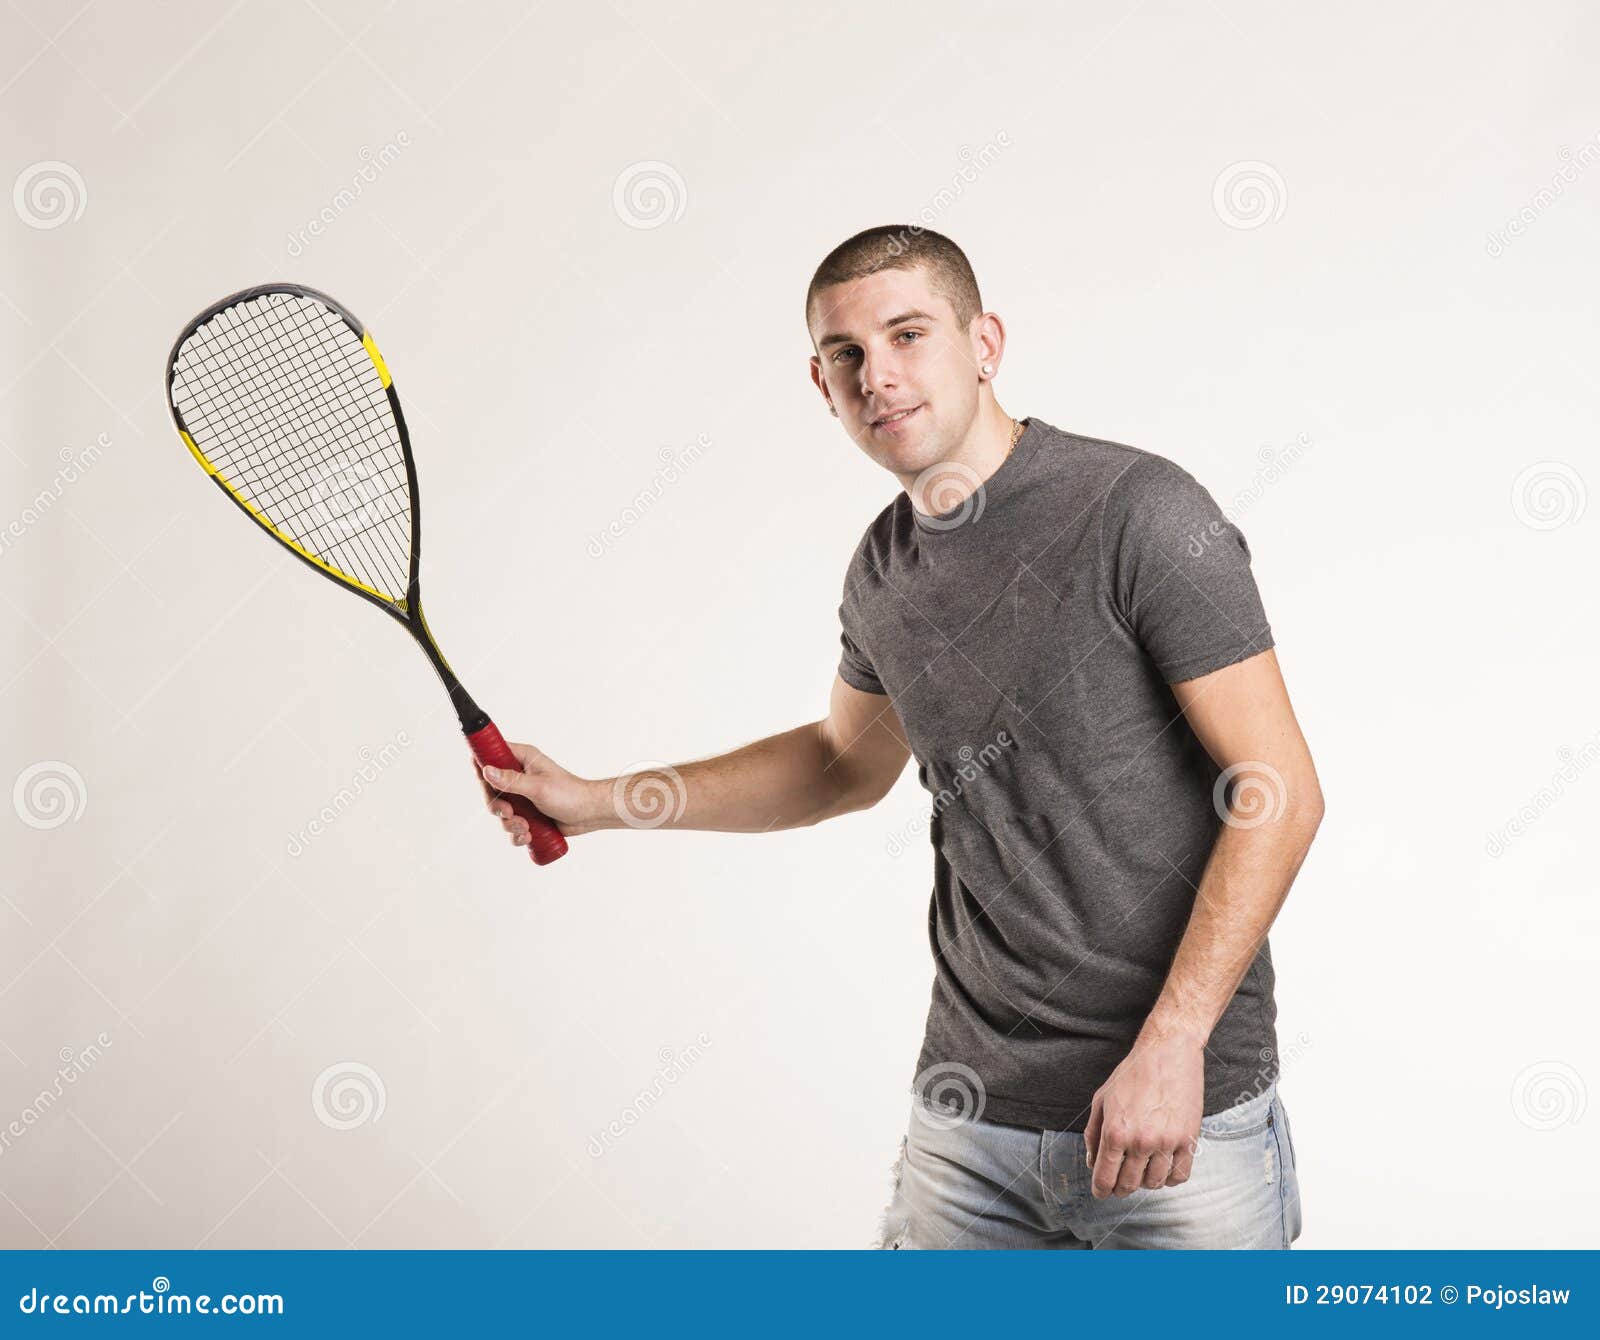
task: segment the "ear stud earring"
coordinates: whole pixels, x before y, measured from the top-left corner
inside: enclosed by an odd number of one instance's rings
[[[988,376],[992,376],[994,371],[992,364],[986,363],[982,365],[980,370],[983,375]]]

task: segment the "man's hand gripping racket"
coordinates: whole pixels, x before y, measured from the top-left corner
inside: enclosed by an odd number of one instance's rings
[[[472,700],[439,651],[423,615],[420,586],[420,506],[409,436],[392,378],[370,335],[353,315],[328,296],[297,285],[277,284],[244,290],[214,304],[189,323],[174,345],[167,368],[168,403],[178,432],[201,467],[243,512],[308,565],[387,612],[413,635],[446,687],[478,763],[517,772],[520,762],[486,713]],[[527,826],[531,859],[545,865],[568,851],[562,831],[524,796],[502,793],[504,801]]]

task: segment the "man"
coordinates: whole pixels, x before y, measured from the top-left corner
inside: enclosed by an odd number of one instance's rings
[[[897,478],[903,490],[869,527],[850,564],[840,609],[842,654],[826,718],[706,761],[602,782],[578,779],[529,746],[516,747],[526,773],[484,772],[488,784],[527,796],[571,835],[637,823],[626,797],[643,787],[675,798],[660,826],[745,832],[806,825],[876,804],[915,752],[921,782],[933,795],[934,884],[929,923],[936,974],[908,1129],[879,1243],[882,1247],[1287,1248],[1302,1226],[1292,1146],[1277,1083],[1274,977],[1266,936],[1322,818],[1321,788],[1278,669],[1244,538],[1191,475],[1161,456],[1008,416],[993,393],[1007,338],[1002,318],[984,310],[967,257],[947,237],[912,227],[871,229],[841,244],[819,266],[806,297],[813,382],[856,446]],[[520,846],[527,827],[492,795],[490,806]]]

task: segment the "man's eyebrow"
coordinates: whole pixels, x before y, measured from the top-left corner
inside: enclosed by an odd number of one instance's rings
[[[907,321],[918,320],[931,322],[937,319],[931,314],[914,309],[896,316],[883,323],[880,329],[888,330]],[[838,344],[853,342],[855,337],[847,333],[833,332],[822,337],[818,345],[819,349]]]

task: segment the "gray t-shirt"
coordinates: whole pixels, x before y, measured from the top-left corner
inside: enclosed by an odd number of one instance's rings
[[[1169,687],[1255,655],[1274,645],[1243,538],[1196,479],[1170,460],[1129,446],[1077,436],[1031,418],[1011,455],[963,506],[931,517],[915,511],[903,490],[869,527],[850,564],[841,605],[842,679],[862,691],[888,694],[905,726],[923,785],[933,796],[934,874],[928,927],[936,969],[917,1084],[930,1097],[972,1085],[955,1067],[969,1067],[982,1085],[985,1119],[1029,1128],[1083,1131],[1094,1092],[1127,1054],[1164,984],[1222,820],[1212,792],[1220,773],[1187,724]],[[1277,1076],[1273,964],[1264,942],[1208,1041],[1204,1113],[1223,1111]]]

